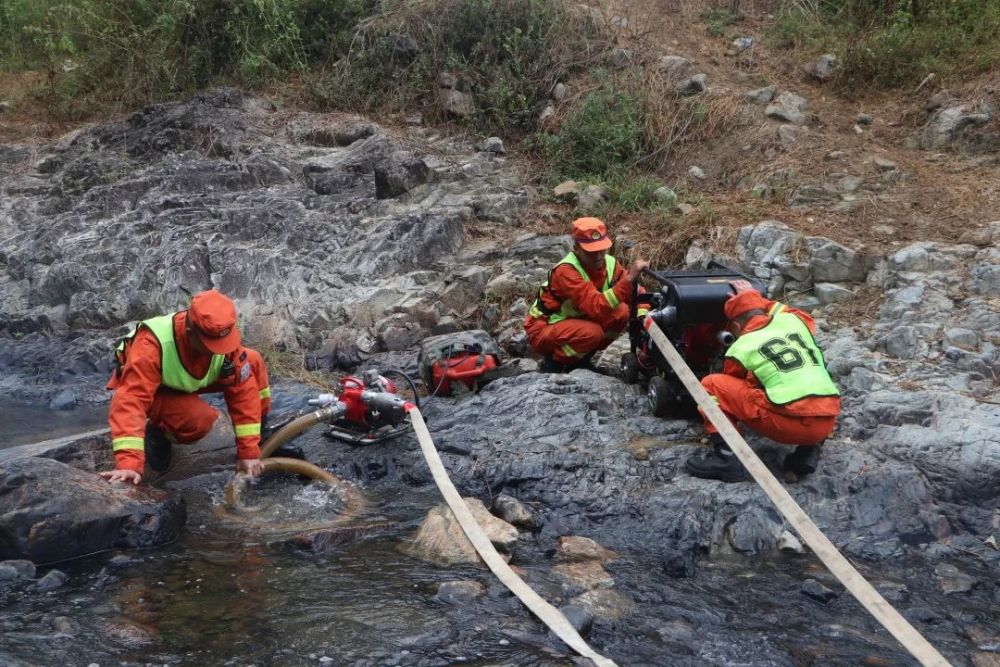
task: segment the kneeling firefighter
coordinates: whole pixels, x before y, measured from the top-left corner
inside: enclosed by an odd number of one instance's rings
[[[612,245],[604,223],[597,218],[585,217],[573,221],[571,231],[574,247],[549,273],[548,279],[542,286],[525,319],[524,328],[531,346],[544,357],[539,369],[543,372],[564,372],[577,368],[590,368],[592,356],[612,343],[627,327],[629,320],[629,307],[634,283],[648,263],[640,258],[626,270],[607,251]]]
[[[270,409],[270,390],[267,368],[259,352],[242,346],[235,304],[219,291],[211,290],[194,295],[188,309],[142,321],[116,350],[117,370],[106,386],[114,391],[109,410],[109,421],[115,458],[115,470],[100,473],[106,480],[140,483],[146,462],[154,470],[163,472],[169,468],[172,442],[191,443],[205,437],[220,414],[217,410],[199,398],[198,394],[219,392],[223,394],[235,432],[237,471],[254,476],[261,472],[260,449],[262,423]]]
[[[818,460],[819,446],[833,431],[840,408],[839,391],[829,375],[822,352],[814,340],[815,324],[810,315],[800,310],[766,299],[745,280],[732,282],[735,293],[725,304],[724,311],[736,340],[726,351],[723,373],[708,374],[700,382],[732,423],[741,422],[756,432],[777,442],[796,446],[796,450],[785,458],[784,469],[800,476],[815,472]],[[694,456],[685,463],[688,472],[697,477],[732,482],[746,480],[749,474],[709,421],[704,420],[714,448],[713,453],[704,457]]]

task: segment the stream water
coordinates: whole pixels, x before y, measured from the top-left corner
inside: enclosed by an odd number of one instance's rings
[[[26,404],[0,399],[0,449],[66,436],[84,431],[107,427],[107,405],[81,405],[69,410],[50,410],[46,405]]]
[[[429,509],[440,502],[435,488],[404,488],[367,494],[371,504],[361,522],[378,521],[379,529],[322,555],[291,549],[281,538],[301,527],[334,518],[340,505],[325,486],[286,475],[263,480],[249,492],[255,512],[224,513],[223,492],[229,473],[215,473],[172,485],[186,496],[189,514],[186,532],[179,542],[156,551],[101,554],[57,566],[69,576],[67,584],[49,593],[0,594],[0,665],[16,667],[42,665],[203,665],[207,666],[332,665],[516,665],[520,667],[574,664],[575,659],[486,570],[473,567],[439,568],[405,555],[400,549]],[[596,621],[589,641],[621,665],[910,665],[915,663],[810,556],[779,556],[756,560],[741,557],[699,562],[696,571],[680,578],[640,541],[607,566],[618,590],[636,603],[633,611],[618,622]],[[860,567],[881,589],[893,591],[894,603],[959,666],[975,648],[966,637],[971,627],[1000,628],[1000,608],[991,603],[996,575],[968,560],[961,567],[983,580],[975,596],[945,596],[932,581],[933,563],[918,559]],[[571,597],[552,574],[552,545],[524,533],[512,557],[530,584],[558,606]],[[487,586],[485,596],[454,606],[434,598],[440,582],[472,578]],[[802,594],[803,583],[811,577],[840,593],[825,603]]]

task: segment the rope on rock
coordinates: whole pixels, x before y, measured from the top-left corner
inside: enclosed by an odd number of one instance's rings
[[[526,584],[501,557],[483,530],[479,525],[451,481],[443,465],[420,412],[416,407],[410,407],[409,413],[421,450],[439,490],[474,548],[489,568],[505,586],[525,604],[531,612],[550,628],[560,639],[580,655],[588,658],[600,667],[617,667],[613,661],[595,652],[580,635],[564,615]]]
[[[820,530],[767,468],[714,401],[652,318],[646,318],[646,328],[659,350],[700,408],[784,517],[831,572],[845,587],[902,645],[915,658],[926,667],[951,667],[949,662],[903,617],[899,614],[849,562]]]

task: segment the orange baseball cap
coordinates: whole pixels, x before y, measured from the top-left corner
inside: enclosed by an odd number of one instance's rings
[[[236,350],[241,342],[241,335],[236,327],[237,313],[235,305],[231,299],[216,290],[209,290],[198,293],[192,298],[188,311],[188,318],[205,347],[214,354],[227,354]]]
[[[727,319],[733,320],[752,310],[757,309],[767,311],[768,307],[768,302],[758,291],[754,290],[733,295],[725,302],[724,309],[724,313]]]
[[[574,242],[578,244],[583,250],[591,252],[608,249],[612,246],[612,240],[608,237],[605,223],[596,218],[584,217],[573,221],[571,234]]]

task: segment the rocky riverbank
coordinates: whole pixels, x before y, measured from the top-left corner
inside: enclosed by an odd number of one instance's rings
[[[236,297],[251,342],[303,354],[316,369],[390,363],[412,368],[420,338],[483,323],[516,355],[524,350],[517,323],[532,288],[567,247],[565,238],[533,235],[517,227],[530,192],[494,142],[477,146],[424,131],[403,137],[363,120],[280,113],[263,100],[231,90],[217,90],[87,129],[45,148],[3,147],[4,160],[15,170],[0,182],[0,387],[13,396],[50,398],[69,390],[74,401],[101,402],[112,343],[127,322],[181,306],[189,294],[214,285]],[[505,539],[513,559],[553,601],[581,608],[598,619],[594,636],[622,664],[655,664],[664,650],[691,657],[691,664],[728,664],[747,657],[740,631],[759,637],[750,664],[801,664],[802,645],[784,636],[784,608],[824,619],[817,627],[801,629],[807,644],[831,644],[846,633],[857,649],[836,658],[857,664],[869,651],[906,661],[822,572],[810,570],[795,538],[755,485],[706,482],[684,474],[683,461],[701,446],[699,425],[650,417],[643,393],[611,376],[581,371],[559,376],[530,373],[496,381],[471,398],[434,400],[426,410],[432,433],[457,487],[503,516],[504,495],[531,509],[531,520]],[[744,228],[728,257],[706,246],[691,249],[691,264],[715,257],[740,264],[794,304],[814,310],[830,369],[844,393],[845,413],[816,474],[788,487],[809,515],[955,663],[982,666],[997,657],[995,637],[969,634],[966,626],[998,626],[1000,555],[1000,408],[997,391],[1000,333],[1000,222],[955,245],[917,243],[882,257],[769,222]],[[107,465],[107,444],[97,438],[26,457],[16,449],[0,455],[0,513],[25,536],[41,519],[26,513],[33,478],[70,493],[89,488],[105,510],[136,493],[93,484],[91,471]],[[334,446],[317,432],[301,439],[307,458],[379,496],[427,493],[431,480],[412,438],[361,448]],[[171,541],[187,504],[202,528],[209,524],[220,477],[192,468],[163,495],[149,491],[126,510],[125,531],[109,509],[104,548],[126,548]],[[588,558],[570,568],[552,550],[566,536],[587,536],[617,553],[619,559]],[[12,604],[32,599],[31,575],[13,566],[3,593]],[[430,506],[409,507],[385,540],[407,540]],[[306,388],[278,380],[275,391],[282,411],[300,407]],[[16,546],[29,543],[3,538],[4,555],[55,561]],[[777,466],[787,449],[757,440],[763,458]],[[487,595],[487,612],[524,613]],[[754,579],[745,595],[729,592],[737,576]],[[460,585],[441,599],[478,599]],[[74,530],[90,536],[82,503]],[[768,607],[754,623],[732,617]],[[221,462],[227,450],[210,442],[205,449]],[[157,504],[160,520],[145,519],[145,503]],[[413,664],[448,664],[437,652]],[[612,369],[618,360],[613,349],[601,365]],[[443,632],[436,647],[457,641]],[[32,498],[52,496],[40,487]]]

